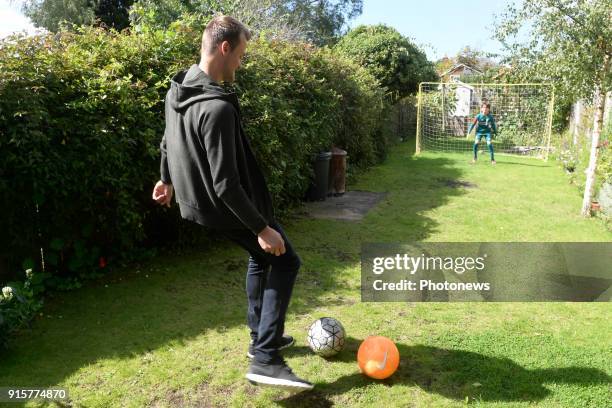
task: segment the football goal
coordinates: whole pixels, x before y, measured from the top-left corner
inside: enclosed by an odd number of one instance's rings
[[[519,155],[547,159],[550,148],[550,142],[554,101],[554,91],[551,84],[495,84],[451,82],[447,83],[424,82],[420,84],[417,99],[417,121],[416,152],[427,151],[458,152],[472,152],[475,138],[475,129],[468,135],[470,125],[480,110],[483,103],[490,103],[490,112],[493,116],[497,127],[497,134],[493,135],[492,142],[496,153]],[[486,151],[487,145],[482,139],[479,149]]]

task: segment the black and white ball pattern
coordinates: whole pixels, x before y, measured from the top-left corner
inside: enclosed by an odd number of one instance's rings
[[[345,342],[345,331],[341,323],[335,319],[328,317],[324,317],[317,320],[310,326],[308,333],[308,342],[311,349],[318,355],[325,357],[329,357],[338,353],[343,349]]]

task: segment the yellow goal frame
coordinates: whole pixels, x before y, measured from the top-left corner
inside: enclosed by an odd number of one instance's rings
[[[546,148],[544,157],[544,161],[547,161],[549,156],[551,139],[553,114],[554,113],[555,91],[554,86],[549,83],[458,83],[460,84],[470,86],[477,86],[481,87],[486,86],[541,86],[550,87],[551,91],[551,97],[549,103],[547,115],[546,134]],[[417,155],[421,153],[421,128],[423,124],[421,119],[422,113],[422,103],[423,85],[443,85],[454,84],[451,82],[421,82],[419,84],[417,98],[417,106],[416,143],[415,152]]]

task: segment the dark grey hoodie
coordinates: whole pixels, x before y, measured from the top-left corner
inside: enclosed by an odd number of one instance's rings
[[[219,229],[249,229],[256,235],[274,220],[272,201],[265,180],[242,128],[238,99],[235,93],[228,92],[210,78],[195,64],[187,71],[182,71],[174,76],[165,100],[165,112],[166,128],[161,144],[161,164],[160,169],[162,182],[173,185],[182,218],[204,225]]]

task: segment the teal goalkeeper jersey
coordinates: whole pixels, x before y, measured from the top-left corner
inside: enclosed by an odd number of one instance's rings
[[[476,134],[493,133],[497,132],[495,121],[493,117],[490,113],[486,115],[479,113],[475,118],[470,127],[468,132],[469,134],[477,123]]]

